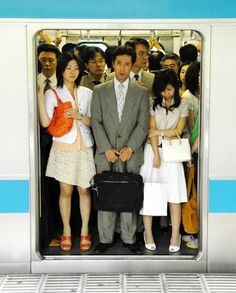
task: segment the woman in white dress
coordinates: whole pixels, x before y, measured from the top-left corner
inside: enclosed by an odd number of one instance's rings
[[[176,130],[181,135],[185,125],[188,114],[188,109],[186,104],[179,98],[179,89],[177,76],[172,69],[165,69],[160,71],[156,74],[153,86],[153,91],[155,95],[150,115],[150,127],[149,136],[151,145],[146,143],[144,155],[144,164],[141,168],[141,175],[143,176],[144,182],[152,182],[152,172],[155,171],[154,168],[158,168],[158,182],[166,183],[167,200],[169,205],[172,227],[172,233],[170,241],[169,252],[172,253],[180,250],[181,237],[179,232],[181,220],[181,203],[187,201],[186,185],[183,167],[182,163],[168,163],[162,161],[162,138],[172,138],[176,137]],[[144,233],[145,245],[147,249],[155,250],[156,248],[152,232],[152,216],[146,211],[143,215],[145,232]]]
[[[91,247],[91,241],[89,233],[89,222],[91,206],[91,201],[89,189],[91,180],[95,173],[95,167],[93,153],[93,146],[94,142],[91,130],[91,113],[90,109],[92,96],[92,92],[90,89],[80,86],[83,69],[81,59],[68,52],[63,54],[59,57],[56,74],[57,76],[57,87],[54,89],[62,102],[71,102],[72,108],[64,110],[64,117],[73,118],[73,124],[71,130],[67,133],[60,137],[53,137],[53,143],[51,148],[46,172],[46,176],[52,177],[59,181],[60,187],[59,205],[63,226],[63,231],[60,246],[63,251],[70,251],[72,247],[70,220],[71,208],[71,199],[73,190],[73,186],[77,186],[80,199],[80,211],[82,222],[80,241],[80,251],[88,251]],[[39,104],[39,112],[40,122],[43,127],[48,127],[52,119],[55,107],[57,107],[57,100],[54,92],[50,89],[46,91],[45,96],[42,88],[39,88],[38,100]]]

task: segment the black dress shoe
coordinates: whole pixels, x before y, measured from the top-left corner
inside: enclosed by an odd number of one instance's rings
[[[113,243],[103,243],[99,242],[95,248],[94,250],[100,252],[98,253],[103,253],[109,249],[109,248],[113,246]]]
[[[123,247],[125,247],[129,249],[130,249],[130,250],[132,253],[141,252],[141,250],[137,244],[135,243],[131,244],[127,243],[123,243]]]
[[[136,232],[136,243],[141,246],[145,244],[144,243],[143,232]]]

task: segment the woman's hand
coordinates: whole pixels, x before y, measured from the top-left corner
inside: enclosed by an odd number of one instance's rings
[[[64,112],[64,117],[68,118],[79,119],[80,115],[80,114],[77,110],[73,108],[69,108],[68,110],[67,108]]]
[[[161,164],[161,159],[159,154],[155,154],[154,156],[153,165],[154,168],[160,168]]]
[[[148,133],[148,137],[150,138],[158,135],[157,130],[153,129],[155,128],[150,128]]]

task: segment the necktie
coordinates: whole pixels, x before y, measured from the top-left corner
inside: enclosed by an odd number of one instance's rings
[[[139,75],[137,74],[135,74],[134,77],[137,82],[139,79]]]
[[[119,84],[117,94],[117,104],[118,112],[119,122],[121,122],[121,118],[124,105],[125,101],[124,86],[123,84]]]
[[[97,80],[95,80],[92,82],[96,85],[101,84],[101,81]]]
[[[45,93],[50,87],[51,89],[51,83],[50,79],[47,78],[45,81],[44,92]]]

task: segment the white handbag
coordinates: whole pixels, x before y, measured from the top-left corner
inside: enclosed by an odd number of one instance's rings
[[[180,138],[180,137],[177,132],[176,134],[178,138],[176,139],[162,139],[162,158],[164,162],[183,162],[190,161],[191,159],[191,151],[190,147],[189,140],[188,138]]]
[[[143,206],[140,212],[141,215],[156,216],[166,216],[167,214],[167,199],[166,184],[160,183],[145,183],[144,186],[144,195]]]

